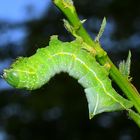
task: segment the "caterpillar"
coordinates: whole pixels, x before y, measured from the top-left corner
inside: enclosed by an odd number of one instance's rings
[[[11,85],[17,88],[24,88],[30,90],[38,89],[39,88],[46,83],[56,74],[62,72],[67,72],[71,76],[78,80],[78,81],[84,88],[85,94],[88,102],[89,112],[89,117],[91,118],[95,115],[103,112],[107,112],[126,109],[132,107],[132,103],[118,94],[111,85],[111,81],[108,76],[109,72],[95,60],[97,59],[91,55],[91,54],[81,47],[82,43],[77,40],[70,42],[61,42],[57,36],[52,36],[48,47],[38,49],[35,54],[29,57],[20,57],[13,63],[9,69],[5,69],[3,76],[6,81]]]

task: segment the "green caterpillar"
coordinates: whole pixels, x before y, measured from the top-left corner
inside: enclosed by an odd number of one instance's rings
[[[81,47],[82,43],[77,40],[70,42],[62,42],[58,40],[57,36],[52,36],[48,47],[39,49],[37,51],[34,55],[28,58],[26,57],[21,57],[11,65],[10,69],[4,70],[3,76],[9,84],[17,88],[25,88],[29,90],[33,90],[39,88],[46,83],[57,73],[63,72],[67,72],[71,76],[79,80],[78,81],[85,89],[86,96],[88,101],[89,113],[90,118],[94,117],[93,116],[102,112],[107,112],[111,111],[127,109],[131,107],[132,103],[122,97],[115,91],[111,85],[111,82],[108,76],[108,71],[96,61],[95,57],[94,57],[87,51]]]

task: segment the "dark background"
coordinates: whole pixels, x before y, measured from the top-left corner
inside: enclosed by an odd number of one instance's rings
[[[0,79],[0,140],[81,140],[100,140],[104,139],[115,140],[140,140],[140,130],[133,121],[129,119],[126,112],[103,113],[94,117],[91,121],[88,117],[87,101],[85,97],[84,90],[77,82],[77,81],[67,75],[68,74],[61,74],[57,75],[53,78],[44,86],[41,89],[33,91],[18,90],[11,87],[2,79]],[[0,3],[0,71],[2,75],[3,69],[8,67],[18,56],[29,56],[35,53],[37,48],[47,46],[50,36],[54,34],[58,34],[60,39],[64,41],[68,41],[72,39],[71,35],[64,29],[62,21],[64,17],[52,3],[50,0],[2,0]],[[102,20],[104,16],[107,18],[107,25],[104,33],[101,39],[101,44],[108,53],[114,63],[118,65],[121,59],[126,59],[129,48],[132,52],[132,60],[131,75],[133,78],[133,83],[140,92],[140,86],[139,82],[140,78],[139,74],[140,68],[140,0],[76,0],[74,1],[78,14],[81,19],[88,19],[84,25],[92,37],[94,39],[98,32]]]

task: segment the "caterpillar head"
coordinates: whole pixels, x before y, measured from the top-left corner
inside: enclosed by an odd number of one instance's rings
[[[11,85],[14,87],[18,87],[19,81],[19,76],[18,71],[17,73],[14,69],[10,68],[12,69],[5,69],[3,74],[3,78]]]
[[[20,79],[20,74],[18,70],[19,66],[25,61],[25,58],[20,57],[18,58],[17,58],[15,62],[11,65],[9,69],[5,69],[3,73],[3,76],[2,76],[7,82],[8,83],[12,86],[17,88],[21,88],[19,87]]]

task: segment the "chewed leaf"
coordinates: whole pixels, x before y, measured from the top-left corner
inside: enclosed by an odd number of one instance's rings
[[[52,36],[48,47],[38,49],[36,53],[32,56],[27,58],[22,57],[15,62],[10,69],[5,70],[3,76],[8,83],[17,88],[24,88],[29,90],[33,90],[39,88],[49,81],[55,74],[62,72],[67,72],[71,76],[78,80],[78,81],[85,89],[85,93],[88,103],[89,110],[89,114],[90,118],[97,114],[104,112],[108,112],[120,110],[127,110],[132,107],[132,103],[128,100],[120,96],[113,88],[111,84],[111,81],[108,76],[108,71],[96,61],[95,57],[88,52],[82,49],[84,44],[77,40],[70,42],[63,42],[58,40],[57,36]]]
[[[123,75],[130,81],[131,81],[132,77],[131,79],[130,74],[131,60],[131,51],[129,51],[128,56],[125,62],[125,60],[124,60],[120,62],[119,66],[119,70],[122,74]]]

